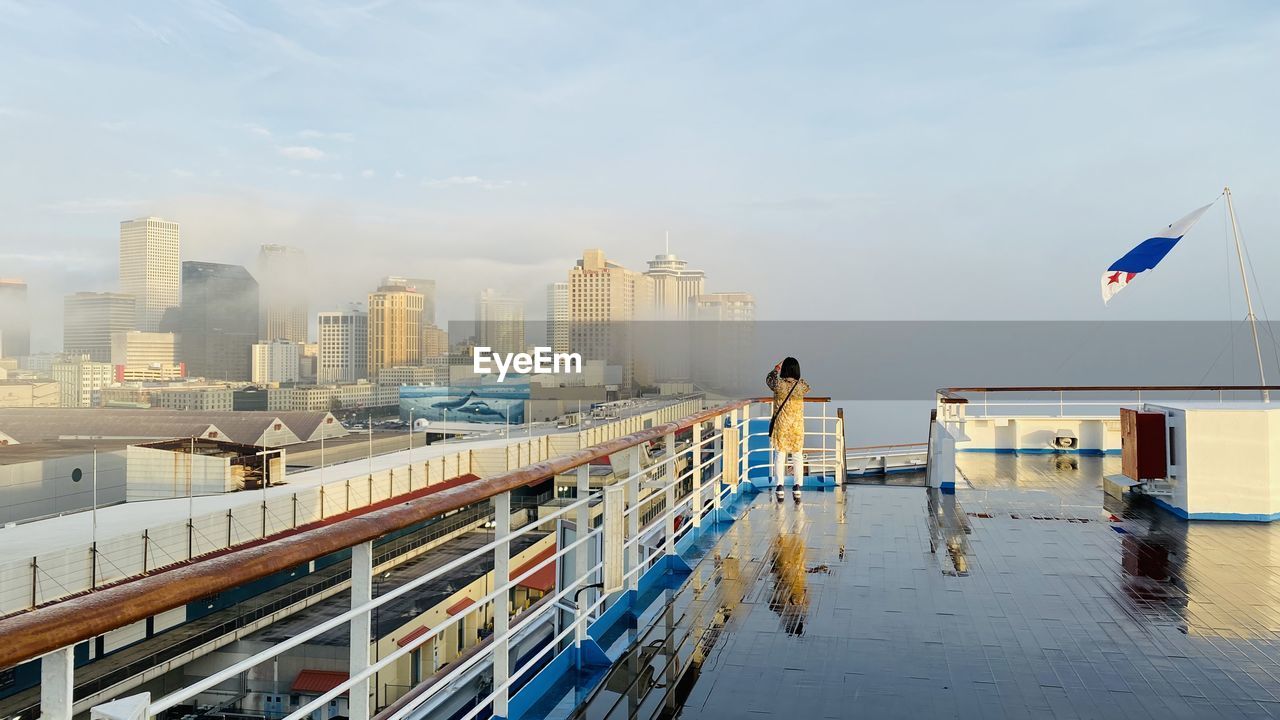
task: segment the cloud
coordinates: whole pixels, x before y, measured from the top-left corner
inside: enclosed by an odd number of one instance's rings
[[[178,168],[173,168],[170,173],[176,178],[185,179],[190,178],[194,176],[193,172],[189,170]]]
[[[169,35],[173,32],[168,28],[155,26],[148,23],[135,16],[130,15],[129,18],[133,25],[144,34],[166,45],[172,45],[172,41]]]
[[[246,123],[240,127],[250,133],[262,137],[271,137],[271,132],[267,128],[253,123]]]
[[[366,178],[371,178],[375,176],[376,172],[372,169],[366,169],[361,172],[361,177]]]
[[[514,182],[510,180],[491,181],[474,175],[466,176],[453,176],[441,179],[428,179],[423,181],[424,186],[435,189],[454,187],[475,187],[480,189],[491,190],[503,189],[513,186]]]
[[[349,132],[328,132],[310,129],[299,131],[298,136],[305,139],[324,139],[335,140],[345,142],[350,142],[354,141],[354,135]]]
[[[277,152],[282,156],[290,159],[299,160],[318,160],[325,157],[325,153],[321,150],[313,146],[300,145],[298,146],[277,146]]]
[[[41,205],[40,209],[54,213],[72,215],[113,214],[136,207],[141,204],[140,201],[114,198],[92,198],[88,199],[63,201]]]

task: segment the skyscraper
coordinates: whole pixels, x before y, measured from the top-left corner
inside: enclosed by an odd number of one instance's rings
[[[89,359],[96,362],[107,363],[112,361],[112,334],[131,330],[135,321],[135,298],[128,294],[105,292],[79,292],[64,297],[63,352],[77,356],[87,355]]]
[[[168,380],[179,378],[185,375],[182,366],[177,363],[176,337],[174,333],[152,333],[133,330],[115,332],[111,333],[111,362],[115,369],[117,379],[128,382],[137,381]]]
[[[180,303],[179,224],[154,217],[122,221],[120,227],[119,278],[121,292],[134,296],[136,304],[135,329],[156,332],[167,309],[178,307]]]
[[[252,383],[276,383],[297,382],[299,378],[299,370],[302,344],[281,340],[277,340],[269,343],[257,343],[252,346]]]
[[[586,360],[600,360],[622,366],[624,386],[642,384],[652,379],[650,370],[643,362],[637,363],[632,345],[631,321],[651,319],[653,311],[653,278],[608,261],[601,249],[588,249],[570,271],[568,279],[569,295],[570,344],[575,352],[581,353]]]
[[[720,292],[699,295],[695,298],[693,304],[694,319],[702,321],[753,321],[755,317],[755,300],[753,294],[742,292]]]
[[[17,357],[30,355],[30,314],[28,302],[28,289],[25,280],[13,278],[0,278],[0,357]]]
[[[548,343],[554,352],[569,352],[570,346],[569,282],[555,282],[548,285],[547,298],[547,326],[546,330]]]
[[[517,353],[525,351],[524,315],[524,303],[517,299],[500,296],[495,289],[485,289],[479,294],[476,304],[477,346],[488,347],[498,353]]]
[[[318,316],[318,335],[319,339],[317,381],[322,384],[337,383],[348,383],[368,378],[369,317],[367,313],[353,306],[345,312],[321,312]]]
[[[61,407],[93,407],[95,403],[95,394],[112,384],[114,377],[114,368],[110,363],[93,361],[85,357],[69,357],[53,362],[51,370],[53,379],[59,384]]]
[[[423,361],[432,358],[446,357],[449,352],[448,332],[432,324],[423,326],[421,342]]]
[[[693,299],[704,293],[705,273],[699,270],[691,270],[687,268],[688,263],[671,254],[668,247],[665,253],[657,256],[647,263],[649,269],[644,273],[654,281],[653,302],[653,318],[663,320],[686,320],[691,317],[690,306]]]
[[[422,328],[421,316],[423,305],[423,295],[402,285],[383,285],[368,296],[369,333],[368,348],[368,374],[374,378],[382,368],[419,364],[421,355],[420,336]]]
[[[258,257],[256,276],[259,280],[259,290],[261,302],[259,340],[265,344],[276,340],[285,340],[297,343],[305,343],[308,339],[308,296],[309,290],[307,258],[301,249],[284,245],[269,244],[261,246]]]
[[[259,287],[252,275],[242,266],[203,262],[182,262],[182,305],[178,314],[179,358],[186,366],[188,375],[215,380],[250,380],[252,347],[257,340],[259,328]]]
[[[436,314],[436,280],[421,278],[411,278],[400,276],[387,276],[382,281],[381,286],[401,286],[417,292],[423,296],[422,325],[436,325],[437,321]]]

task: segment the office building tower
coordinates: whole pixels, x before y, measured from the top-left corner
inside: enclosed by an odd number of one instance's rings
[[[525,352],[524,314],[524,303],[517,299],[500,296],[495,289],[485,289],[480,294],[476,303],[477,346],[490,348],[497,353],[516,353]]]
[[[423,295],[402,285],[383,285],[368,296],[369,329],[368,334],[368,373],[375,378],[379,369],[400,366],[416,365],[420,363]]]
[[[186,364],[187,375],[214,380],[249,380],[251,376],[252,345],[257,341],[259,328],[259,285],[243,266],[204,262],[182,262],[182,305],[178,314],[179,360]]]
[[[318,316],[318,353],[317,382],[321,384],[349,383],[368,378],[369,315],[365,312],[354,307],[344,312],[321,312]]]
[[[252,359],[251,378],[252,382],[262,384],[298,382],[302,344],[277,339],[269,343],[257,343],[252,346]]]
[[[105,292],[79,292],[64,297],[63,351],[74,356],[86,355],[93,362],[110,363],[112,359],[112,333],[125,332],[133,328],[135,320],[135,298],[128,294]]]
[[[86,356],[73,357],[67,356],[52,363],[52,376],[59,386],[61,407],[74,408],[86,408],[95,406],[96,394],[114,383],[114,369],[110,363],[92,361]]]
[[[554,352],[569,352],[570,344],[569,282],[555,282],[548,285],[546,314],[547,320],[546,332],[548,344]]]
[[[284,245],[268,244],[261,246],[258,257],[256,277],[259,281],[260,315],[259,340],[265,344],[279,339],[304,344],[308,339],[308,296],[310,288],[306,255],[300,249]]]
[[[305,383],[315,383],[317,379],[319,343],[301,343],[298,370],[298,382]]]
[[[15,358],[30,355],[30,314],[27,283],[23,280],[15,278],[0,278],[0,357],[8,357]]]
[[[421,278],[412,278],[400,276],[387,276],[382,281],[381,286],[400,286],[417,292],[423,296],[422,325],[437,325],[436,306],[436,280]]]
[[[705,321],[753,321],[755,317],[755,300],[753,294],[742,292],[721,292],[698,295],[692,302],[693,316],[696,320]]]
[[[449,352],[448,332],[432,324],[423,326],[421,339],[422,351],[421,355],[423,359],[446,357]]]
[[[664,254],[655,256],[654,260],[648,261],[648,269],[644,274],[653,279],[653,318],[661,320],[690,320],[690,309],[693,299],[704,293],[705,275],[704,271],[687,269],[687,261],[681,260],[669,252],[669,246]]]
[[[652,319],[654,278],[607,261],[601,249],[588,249],[568,274],[569,297],[570,344],[574,351],[582,354],[584,360],[602,360],[622,367],[623,385],[630,387],[652,381],[652,371],[635,351],[630,325],[634,321]]]
[[[186,375],[183,366],[177,362],[176,337],[174,333],[155,333],[132,330],[112,332],[111,336],[111,354],[110,361],[114,368],[116,380],[126,382],[145,382],[177,379]]]
[[[759,382],[757,369],[743,366],[744,359],[757,356],[754,326],[756,308],[754,297],[748,292],[720,292],[700,295],[693,299],[691,307],[694,320],[692,379],[699,385],[732,395],[747,392]]]
[[[157,331],[166,311],[179,306],[181,289],[179,224],[154,217],[141,218],[120,223],[119,280],[121,292],[133,296],[136,304],[135,330]]]

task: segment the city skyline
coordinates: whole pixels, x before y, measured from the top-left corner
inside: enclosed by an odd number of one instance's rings
[[[271,342],[266,336],[267,318],[277,306],[281,315],[290,314],[275,322],[297,324],[296,314],[301,312],[306,319],[307,337],[314,342],[318,337],[316,323],[320,313],[336,311],[353,304],[364,305],[370,291],[366,290],[352,298],[318,303],[308,291],[305,277],[277,277],[290,261],[301,262],[304,268],[310,267],[304,247],[266,244],[257,248],[248,259],[241,263],[190,257],[183,251],[178,257],[178,263],[193,262],[239,267],[256,279],[269,270],[272,274],[272,283],[259,283],[261,288],[271,288],[270,295],[263,289],[260,301],[259,341]],[[707,274],[702,270],[684,271],[689,262],[672,250],[668,231],[663,252],[646,254],[638,264],[646,268],[637,272],[653,275],[657,284],[683,272],[697,278],[690,291],[680,291],[678,301],[680,306],[701,292]],[[527,308],[533,305],[529,318],[548,318],[552,310],[547,301],[546,287],[548,283],[563,282],[574,260],[569,260],[565,267],[550,271],[548,282],[526,279],[518,287],[501,291]],[[59,312],[56,324],[37,322],[40,314],[27,307],[31,325],[30,353],[58,353],[65,349],[65,334],[68,317],[65,310]],[[381,275],[379,280],[370,284],[371,289],[391,284],[408,286],[421,285],[425,303],[423,316],[436,313],[438,281],[430,278],[409,278],[401,275]],[[422,323],[444,329],[451,320],[470,321],[475,319],[475,294],[470,298],[455,298],[445,291],[452,301],[445,304],[458,314],[443,321],[430,322],[425,316]],[[120,226],[159,224],[178,228],[183,222],[152,214],[138,218],[119,221]],[[107,285],[108,290],[75,289],[65,294],[130,295],[116,289],[125,283],[121,280]],[[685,319],[683,312],[676,312],[667,319]],[[477,294],[494,291],[493,287],[483,286]],[[308,293],[302,298],[292,298],[295,292]],[[25,278],[12,278],[16,282],[25,282]],[[140,313],[138,324],[145,324]],[[665,294],[677,297],[674,290]],[[27,282],[28,295],[33,291]]]
[[[1233,185],[1244,233],[1258,267],[1280,261],[1276,150],[1266,123],[1275,101],[1255,85],[1280,63],[1268,50],[1280,35],[1280,11],[1254,2],[1214,12],[1190,2],[1110,4],[1085,2],[975,11],[937,2],[926,10],[938,20],[902,39],[876,28],[914,26],[914,10],[817,4],[800,14],[766,4],[738,16],[692,7],[634,18],[606,7],[559,18],[544,8],[514,5],[500,24],[480,8],[186,4],[121,7],[17,5],[0,10],[0,61],[28,69],[0,99],[0,137],[12,162],[0,171],[0,267],[30,284],[38,347],[58,336],[57,298],[79,290],[114,291],[112,258],[101,250],[119,219],[154,214],[183,223],[183,258],[246,265],[263,243],[297,245],[315,260],[313,310],[342,307],[389,272],[451,280],[441,291],[441,318],[465,318],[475,292],[495,286],[540,313],[548,281],[584,247],[602,247],[628,267],[642,268],[671,229],[673,250],[712,272],[720,289],[754,291],[764,319],[954,319],[959,310],[942,301],[959,277],[969,278],[966,314],[993,319],[1233,319],[1240,297],[1204,269],[1227,266],[1218,207],[1149,283],[1107,309],[1096,303],[1095,274],[1146,232]],[[544,49],[579,46],[573,63]],[[1276,305],[1280,292],[1264,283],[1256,295]],[[811,290],[802,304],[787,290],[801,282]],[[1211,302],[1191,299],[1190,287],[1212,291]],[[337,94],[355,100],[338,108],[324,99]],[[411,67],[413,83],[393,80]]]

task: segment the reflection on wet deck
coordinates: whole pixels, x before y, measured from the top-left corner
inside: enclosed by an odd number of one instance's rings
[[[911,487],[851,486],[839,492],[807,492],[799,505],[761,496],[701,562],[683,589],[673,592],[671,632],[656,634],[675,649],[683,676],[666,690],[668,712],[682,705],[686,717],[1074,717],[1155,718],[1266,717],[1280,714],[1280,524],[1187,523],[1141,503],[1117,503],[1101,493],[1101,476],[1119,464],[1117,458],[975,455],[960,458],[966,481],[954,496]]]

